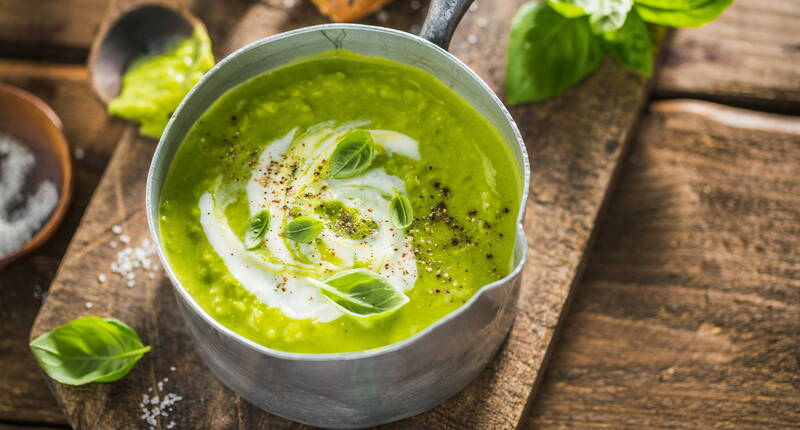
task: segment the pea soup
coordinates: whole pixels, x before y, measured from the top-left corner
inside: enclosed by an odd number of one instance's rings
[[[160,54],[143,56],[134,60],[123,76],[121,94],[108,104],[108,113],[141,123],[140,134],[156,138],[160,137],[175,109],[190,90],[214,64],[210,38],[203,27],[195,27],[192,37],[174,43],[169,49]]]
[[[310,353],[348,352],[378,348],[406,339],[463,305],[480,288],[510,273],[521,187],[520,173],[508,146],[495,128],[465,100],[427,72],[386,59],[367,57],[340,50],[310,56],[258,76],[225,93],[204,113],[187,134],[169,169],[160,204],[160,232],[167,257],[179,280],[204,310],[226,327],[262,345],[282,351]]]

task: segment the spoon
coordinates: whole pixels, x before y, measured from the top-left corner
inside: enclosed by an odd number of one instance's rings
[[[92,89],[101,102],[106,105],[120,93],[122,78],[130,62],[141,55],[164,53],[173,42],[191,37],[195,27],[205,28],[202,22],[185,9],[166,2],[154,2],[150,0],[117,0],[111,4],[91,45],[88,62]]]
[[[28,176],[28,180],[23,192],[29,191],[35,185],[47,180],[52,181],[59,195],[56,205],[49,217],[34,235],[15,250],[4,256],[0,256],[0,270],[11,262],[41,246],[53,235],[64,216],[72,193],[72,168],[67,141],[63,133],[60,119],[46,103],[27,92],[12,86],[0,84],[0,133],[12,136],[33,153],[36,159],[35,166]]]

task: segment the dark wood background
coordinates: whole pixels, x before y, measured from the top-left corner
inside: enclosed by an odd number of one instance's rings
[[[800,1],[739,0],[720,20],[701,29],[679,30],[667,48],[666,63],[656,83],[654,100],[644,118],[600,227],[593,251],[526,424],[530,428],[796,428],[800,427],[800,177],[800,76]],[[0,429],[26,425],[63,426],[66,422],[27,349],[28,332],[46,289],[125,125],[106,116],[89,91],[83,64],[88,44],[105,6],[105,0],[74,0],[45,4],[20,0],[0,0],[0,81],[23,87],[49,102],[64,121],[68,140],[87,154],[77,162],[76,195],[68,216],[57,236],[45,248],[0,273],[0,421]],[[241,7],[242,19],[257,21],[266,17],[248,15],[248,2],[236,1],[228,7]],[[283,7],[280,2],[266,2],[271,8],[258,8],[262,15]],[[297,14],[314,13],[307,5],[297,4]],[[684,101],[662,101],[676,97],[696,99]]]

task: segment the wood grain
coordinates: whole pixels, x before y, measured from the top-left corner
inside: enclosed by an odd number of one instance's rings
[[[800,308],[800,118],[764,114],[696,101],[672,101],[655,103],[643,123],[600,228],[597,241],[564,328],[527,426],[532,429],[591,428],[636,429],[796,429],[800,424],[800,344],[797,339]]]
[[[4,43],[17,43],[81,48],[86,49],[90,44],[104,13],[109,0],[32,1],[26,0],[0,0],[0,8],[3,12],[0,16],[0,40]]]
[[[800,2],[793,0],[736,0],[730,8],[716,21],[701,28],[677,30],[673,42],[666,50],[666,60],[656,85],[656,92],[665,96],[686,96],[742,104],[753,105],[764,108],[789,110],[795,114],[800,113],[800,31],[797,24],[800,19]]]
[[[554,100],[513,110],[531,151],[533,166],[533,188],[526,223],[529,236],[531,257],[526,269],[518,316],[506,345],[485,372],[460,394],[432,411],[389,427],[437,429],[476,428],[515,428],[520,420],[532,389],[542,370],[546,355],[580,269],[599,212],[645,96],[644,81],[611,61],[607,61],[591,79]],[[138,406],[142,395],[164,377],[170,377],[166,388],[186,397],[169,417],[187,428],[298,428],[294,424],[259,411],[225,390],[202,365],[183,329],[167,281],[160,278],[139,282],[129,290],[117,276],[103,286],[94,281],[99,272],[107,272],[116,251],[106,245],[114,237],[109,227],[120,223],[136,244],[147,237],[144,209],[144,180],[154,143],[126,132],[97,191],[33,328],[33,336],[81,315],[113,315],[134,326],[154,348],[125,380],[112,384],[98,384],[77,388],[51,383],[72,425],[82,428],[100,428],[113,423],[114,428],[138,428],[141,424]],[[522,0],[495,4],[469,14],[455,38],[453,52],[474,68],[495,90],[502,91],[503,55],[507,25]],[[309,23],[303,16],[319,19],[305,2],[292,9],[262,3],[237,9],[229,20],[214,3],[195,10],[217,37],[216,45],[223,53],[251,39]],[[423,15],[399,4],[391,6],[383,24],[407,28],[420,23]],[[468,34],[478,34],[477,44],[465,43]],[[480,17],[494,24],[484,29],[478,23]],[[82,305],[87,302],[94,303],[90,311]]]
[[[45,426],[27,425],[28,424],[23,425],[19,425],[3,423],[0,423],[0,430],[51,430],[62,429],[66,428],[62,426],[56,427]]]
[[[100,23],[109,0],[69,0],[47,1],[15,0],[0,0],[0,53],[13,56],[36,57],[45,61],[61,60],[72,61],[85,57],[89,45]]]
[[[0,390],[0,419],[19,420],[53,423],[64,423],[65,419],[42,380],[42,376],[27,346],[30,327],[62,257],[117,142],[123,125],[121,121],[109,119],[88,89],[86,69],[82,66],[46,64],[0,60],[0,82],[17,86],[27,90],[48,103],[62,120],[65,134],[72,148],[83,152],[82,160],[73,159],[75,176],[73,200],[63,222],[55,236],[38,251],[12,264],[0,273],[0,344],[0,356],[3,364],[0,368],[0,386],[8,388]]]

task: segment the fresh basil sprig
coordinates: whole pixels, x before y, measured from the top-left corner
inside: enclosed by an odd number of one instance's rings
[[[734,0],[636,0],[635,8],[641,17],[646,21],[655,24],[674,27],[696,27],[715,20]]]
[[[628,14],[627,19],[622,27],[616,31],[603,33],[603,40],[608,51],[623,64],[633,71],[643,76],[650,76],[653,71],[653,47],[651,42],[647,25],[641,18],[635,10]]]
[[[337,145],[332,155],[330,163],[330,176],[336,179],[344,179],[356,176],[368,170],[374,159],[375,154],[374,143],[370,132],[366,130],[356,129],[350,131],[344,135]]]
[[[395,226],[400,229],[405,229],[409,227],[413,221],[413,209],[409,200],[406,196],[401,193],[395,188],[395,193],[390,202],[390,219]]]
[[[314,239],[322,232],[324,225],[321,221],[310,217],[301,216],[296,218],[286,225],[283,232],[285,237],[296,242],[308,242]]]
[[[714,20],[731,4],[733,0],[547,0],[523,5],[512,21],[509,39],[506,73],[507,100],[511,105],[546,99],[559,94],[586,77],[598,67],[606,51],[627,67],[642,76],[651,76],[653,68],[653,50],[647,23],[677,27],[695,27]]]
[[[143,345],[137,333],[121,321],[111,318],[102,318],[92,316],[79,318],[39,336],[30,343],[30,347],[41,368],[52,378],[62,383],[72,385],[81,385],[92,382],[112,382],[120,379],[129,373],[139,359],[152,348]]]
[[[270,220],[270,214],[269,210],[264,210],[251,217],[244,235],[244,244],[246,249],[251,250],[256,248],[261,245],[264,236],[269,226]]]
[[[622,27],[626,19],[627,14],[633,5],[633,0],[547,0],[549,6],[558,12],[563,16],[569,18],[575,18],[589,15],[589,23],[593,31],[597,33],[616,30]]]
[[[399,308],[409,302],[409,298],[401,291],[396,288],[385,278],[367,269],[353,269],[340,272],[322,282],[310,279],[314,284],[318,286],[322,294],[341,310],[349,315],[359,317],[368,317],[386,314]]]
[[[510,34],[506,76],[507,86],[507,99],[510,104],[516,104],[549,98],[560,93],[584,78],[598,66],[603,57],[602,41],[592,32],[587,17],[583,16],[571,19],[563,16],[543,2],[524,4],[512,21]]]

